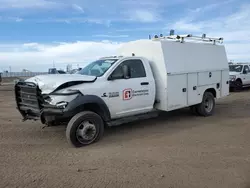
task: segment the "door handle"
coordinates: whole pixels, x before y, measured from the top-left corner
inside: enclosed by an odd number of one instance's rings
[[[141,82],[141,85],[149,85],[149,82]]]
[[[185,92],[186,92],[186,88],[183,88],[182,91]]]
[[[211,78],[212,77],[212,73],[210,71],[209,73],[209,77]]]

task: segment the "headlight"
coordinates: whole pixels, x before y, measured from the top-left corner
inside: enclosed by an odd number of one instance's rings
[[[76,89],[62,89],[64,90],[59,90],[54,92],[50,94],[45,97],[44,98],[44,99],[47,104],[55,106],[55,107],[63,109],[67,107],[67,106],[71,101],[75,99],[80,95],[82,95],[80,91]]]
[[[230,78],[231,81],[233,81],[237,78],[236,77],[235,75],[231,75]]]
[[[60,94],[51,95],[45,99],[45,102],[51,105],[55,106],[59,108],[66,108],[66,107],[72,100],[76,99],[79,95],[78,93],[76,94],[62,94],[58,95]]]
[[[56,102],[56,106],[59,108],[64,108],[62,109],[66,108],[67,104],[68,106],[68,102],[64,101],[62,101],[57,103]]]

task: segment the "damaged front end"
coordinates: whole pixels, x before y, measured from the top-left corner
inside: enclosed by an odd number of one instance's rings
[[[41,92],[37,85],[31,82],[27,82],[19,81],[15,86],[15,92],[16,102],[17,108],[21,114],[23,118],[23,121],[30,119],[37,120],[41,119],[40,115],[41,115],[43,107],[43,98],[41,94]]]
[[[44,124],[48,125],[59,124],[66,122],[74,115],[72,109],[72,105],[69,103],[73,101],[78,97],[83,95],[77,90],[67,90],[67,92],[63,92],[59,93],[59,91],[48,94],[43,94],[37,84],[31,82],[19,81],[15,86],[16,105],[23,118],[23,121],[30,120],[40,120]]]

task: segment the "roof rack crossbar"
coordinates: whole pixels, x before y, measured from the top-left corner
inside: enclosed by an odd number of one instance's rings
[[[182,42],[184,42],[184,39],[199,41],[204,42],[212,42],[214,44],[219,43],[223,43],[223,38],[221,37],[217,38],[213,37],[208,37],[204,34],[201,36],[195,36],[191,34],[187,34],[183,35],[175,35],[163,36],[151,39],[154,40],[171,39],[176,40]]]

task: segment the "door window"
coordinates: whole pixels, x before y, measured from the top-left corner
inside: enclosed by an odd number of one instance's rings
[[[142,61],[138,59],[135,59],[131,60],[127,60],[123,62],[116,68],[112,74],[112,76],[116,77],[117,78],[123,79],[124,78],[122,69],[123,65],[127,65],[129,69],[130,78],[137,78],[146,77],[146,72]]]
[[[248,73],[250,72],[249,66],[244,66],[244,70],[247,74]]]

